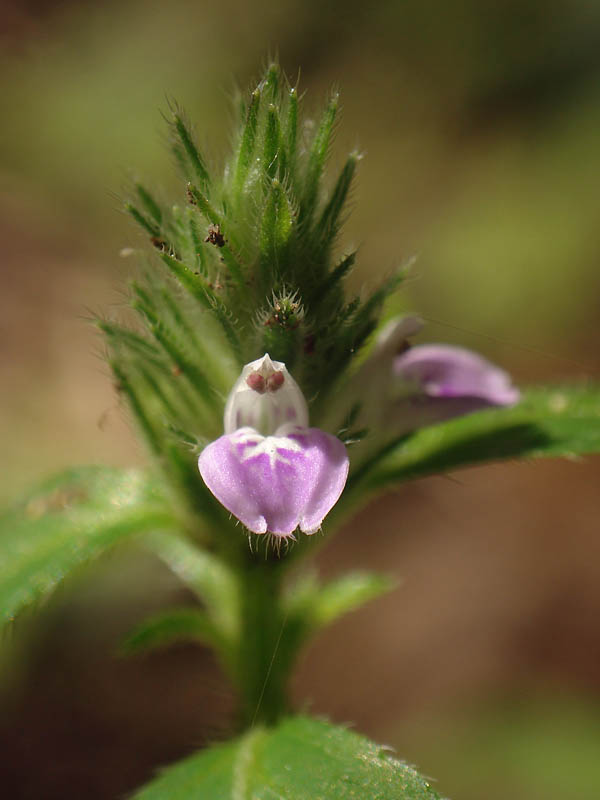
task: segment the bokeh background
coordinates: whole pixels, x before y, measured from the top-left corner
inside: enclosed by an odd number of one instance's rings
[[[598,379],[600,371],[600,4],[590,0],[316,2],[312,0],[191,2],[4,0],[0,4],[0,435],[3,449],[0,500],[4,502],[39,477],[71,463],[143,464],[146,458],[119,405],[88,318],[95,312],[119,316],[133,264],[122,249],[142,241],[120,210],[116,196],[133,174],[175,201],[179,190],[166,148],[160,111],[173,96],[187,109],[214,164],[229,144],[231,90],[249,83],[273,52],[292,77],[300,71],[306,109],[317,109],[332,83],[342,88],[343,118],[332,157],[333,167],[357,144],[365,154],[343,243],[361,246],[357,289],[412,255],[419,256],[404,295],[406,309],[418,309],[429,322],[425,337],[474,347],[510,370],[520,382]],[[408,484],[363,511],[320,555],[320,569],[328,575],[354,565],[400,575],[402,588],[337,624],[307,651],[293,680],[296,704],[368,733],[438,780],[440,791],[457,800],[594,800],[600,796],[600,539],[598,535],[600,460],[492,465]],[[118,642],[136,620],[186,595],[151,556],[132,549],[115,554],[61,591],[39,616],[22,621],[1,642],[0,774],[7,798],[118,798],[152,775],[153,769],[227,734],[234,699],[207,651],[187,645],[128,661],[115,656]]]

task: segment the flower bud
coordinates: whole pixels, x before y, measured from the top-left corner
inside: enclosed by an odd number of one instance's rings
[[[266,436],[272,435],[281,426],[287,424],[303,427],[308,427],[308,408],[301,389],[289,373],[284,363],[272,360],[266,353],[263,357],[245,365],[228,398],[224,414],[224,426],[225,434],[230,434],[241,428],[249,427]]]

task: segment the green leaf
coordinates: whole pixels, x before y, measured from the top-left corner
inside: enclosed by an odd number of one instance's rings
[[[379,488],[387,484],[483,462],[513,458],[560,456],[574,456],[600,452],[600,386],[562,387],[527,390],[519,404],[512,408],[486,410],[423,429],[403,439],[380,458],[362,466],[351,478],[351,486],[364,478],[366,487]]]
[[[220,647],[220,635],[211,619],[201,609],[191,608],[180,608],[167,611],[149,618],[136,627],[126,638],[121,645],[121,651],[126,655],[144,652],[160,647],[168,646],[174,642],[194,640]]]
[[[439,797],[427,780],[405,763],[391,757],[380,747],[360,735],[320,720],[303,717],[293,717],[285,720],[274,729],[255,728],[238,740],[203,751],[166,770],[161,776],[134,795],[135,800],[433,800]]]
[[[230,643],[234,642],[239,630],[239,606],[238,583],[234,572],[223,560],[180,536],[160,531],[147,536],[144,541],[179,578],[187,586],[193,591],[204,604],[209,615],[221,633]]]
[[[278,653],[278,662],[290,670],[302,646],[316,633],[342,616],[358,608],[379,596],[395,588],[397,582],[389,576],[357,571],[335,579],[320,587],[314,572],[303,575],[290,590],[284,600],[286,622],[282,631]]]
[[[0,624],[12,620],[25,606],[45,597],[73,570],[134,535],[152,530],[177,528],[176,523],[165,498],[156,483],[139,470],[122,470],[103,467],[88,467],[69,470],[44,483],[0,519]]]
[[[314,573],[309,573],[301,578],[293,587],[289,593],[286,602],[286,606],[291,615],[300,617],[308,628],[315,630],[330,624],[343,615],[358,608],[379,596],[395,588],[397,582],[389,576],[369,572],[355,571],[337,578],[322,586],[319,585]]]

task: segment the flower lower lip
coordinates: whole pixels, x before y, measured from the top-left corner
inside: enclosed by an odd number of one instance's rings
[[[291,537],[297,528],[309,535],[320,528],[323,519],[337,501],[345,485],[349,464],[345,447],[339,439],[316,428],[304,428],[286,425],[281,427],[273,436],[263,437],[251,428],[243,428],[232,434],[226,434],[207,446],[198,459],[199,470],[207,486],[217,499],[253,533],[269,533],[282,537]]]

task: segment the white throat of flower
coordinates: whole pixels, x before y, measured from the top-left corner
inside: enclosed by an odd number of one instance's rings
[[[258,436],[255,430],[251,428],[241,428],[232,435],[232,442],[243,445],[241,461],[246,462],[258,457],[263,454],[268,455],[270,467],[273,471],[278,463],[290,465],[291,461],[285,453],[302,453],[302,447],[300,443],[286,435]],[[296,426],[285,426],[280,431],[281,435],[296,429]]]
[[[224,429],[226,434],[230,434],[242,428],[251,428],[265,436],[271,436],[283,425],[308,427],[308,408],[300,387],[291,376],[283,362],[273,361],[267,353],[263,357],[246,365],[228,397],[224,414]]]

